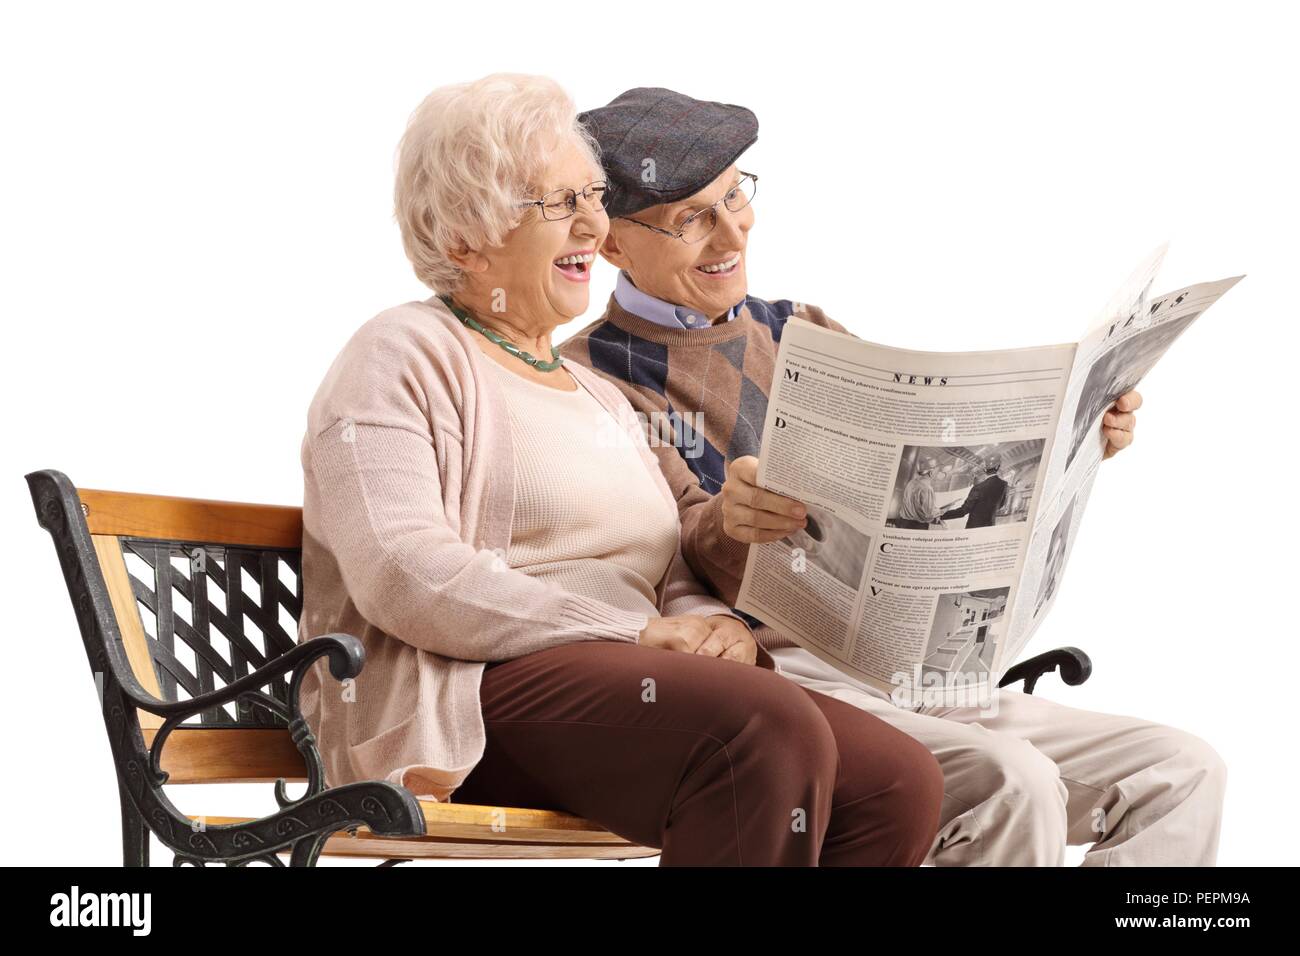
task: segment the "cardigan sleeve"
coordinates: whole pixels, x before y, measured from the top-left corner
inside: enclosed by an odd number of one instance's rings
[[[564,590],[509,567],[501,554],[463,542],[445,517],[439,467],[431,436],[405,427],[348,420],[341,421],[307,438],[306,449],[317,487],[317,518],[325,543],[337,563],[349,597],[368,621],[403,642],[446,657],[476,661],[506,660],[557,645],[594,639],[636,643],[648,617]]]

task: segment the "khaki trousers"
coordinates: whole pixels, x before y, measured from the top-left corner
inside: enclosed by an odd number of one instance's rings
[[[1066,845],[1093,844],[1083,860],[1087,866],[1213,866],[1217,853],[1226,771],[1223,761],[1209,745],[1189,733],[1144,720],[1080,710],[1019,692],[1000,690],[996,713],[974,707],[896,707],[883,692],[854,680],[799,647],[772,651],[778,670],[803,687],[846,702],[875,715],[920,742],[938,759],[945,778],[939,833],[927,861],[949,866],[1062,865]]]

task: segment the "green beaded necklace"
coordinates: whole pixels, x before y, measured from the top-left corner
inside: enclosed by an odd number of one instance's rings
[[[530,353],[521,349],[498,334],[477,321],[468,313],[454,303],[450,295],[443,294],[438,297],[463,324],[482,335],[508,353],[518,358],[539,371],[548,372],[556,370],[564,363],[555,346],[551,347],[552,361],[543,361]]]

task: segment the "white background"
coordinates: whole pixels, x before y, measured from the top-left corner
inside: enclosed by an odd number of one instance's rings
[[[218,3],[6,6],[0,33],[3,350],[4,689],[3,696],[5,862],[116,863],[120,850],[113,769],[77,629],[49,539],[36,525],[22,474],[52,466],[85,487],[300,504],[299,444],[309,400],[328,364],[354,328],[387,306],[430,295],[411,274],[391,215],[392,155],[408,114],[431,88],[501,70],[550,73],[588,108],[634,86],[661,85],[755,109],[762,131],[744,166],[762,175],[748,260],[753,294],[815,302],[863,338],[919,349],[983,349],[1074,340],[1139,258],[1165,238],[1173,245],[1155,292],[1244,272],[1249,275],[1187,333],[1146,381],[1136,447],[1104,465],[1053,614],[1029,652],[1075,643],[1094,657],[1094,678],[1075,690],[1047,677],[1040,692],[1077,706],[1142,715],[1189,729],[1213,743],[1230,765],[1221,864],[1294,863],[1287,835],[1297,785],[1294,706],[1297,645],[1295,454],[1297,183],[1295,27],[1265,5],[1134,4],[911,6],[905,11],[829,5],[514,4],[311,5]],[[269,789],[199,788],[173,794],[187,812],[221,814],[271,809]],[[602,263],[593,282],[592,318],[612,288],[613,269]]]

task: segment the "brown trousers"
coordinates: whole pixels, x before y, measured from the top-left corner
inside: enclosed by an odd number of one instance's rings
[[[936,837],[944,780],[934,756],[912,738],[849,704],[803,688],[771,670],[729,661],[615,642],[583,642],[549,649],[485,668],[480,694],[487,734],[485,756],[453,796],[454,802],[563,810],[594,821],[626,839],[662,850],[661,865],[919,865]]]

